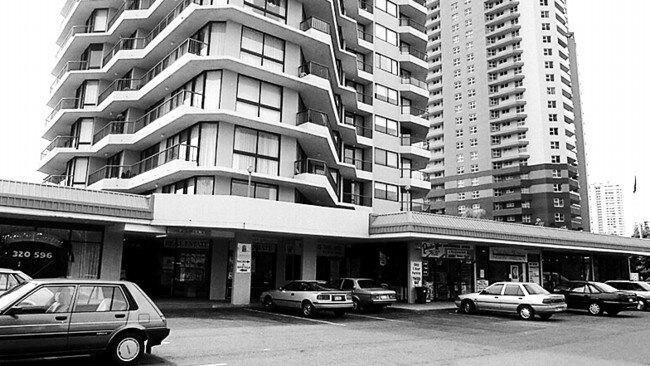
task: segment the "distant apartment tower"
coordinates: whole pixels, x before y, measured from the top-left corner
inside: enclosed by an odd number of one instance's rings
[[[592,232],[602,234],[617,235],[622,236],[626,235],[625,213],[624,208],[623,195],[621,187],[617,184],[603,183],[590,184],[590,197],[592,201],[590,205],[592,211],[591,215],[592,223]]]
[[[368,2],[358,1],[238,0],[184,0],[105,1],[67,0],[63,10],[64,20],[57,42],[60,47],[54,66],[55,79],[48,104],[53,109],[45,126],[44,138],[52,142],[43,153],[40,171],[49,174],[46,182],[68,186],[142,194],[156,193],[234,195],[348,209],[365,209],[380,213],[419,209],[431,185],[420,172],[430,160],[425,139],[429,126],[425,113],[428,101],[425,21],[427,13],[424,0],[409,0]]]
[[[584,168],[584,148],[573,35],[568,30],[565,0],[435,0],[427,2],[429,17],[427,21],[429,73],[427,80],[430,93],[428,113],[431,126],[427,137],[432,155],[426,170],[430,177],[432,189],[428,196],[433,212],[460,215],[474,209],[485,210],[486,218],[506,222],[540,224],[547,226],[574,229],[588,229],[590,223],[586,195],[586,172]]]

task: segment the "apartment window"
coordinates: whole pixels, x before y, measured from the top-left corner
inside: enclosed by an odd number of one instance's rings
[[[544,63],[544,67],[547,69],[552,69],[553,67],[553,61],[545,61]]]
[[[386,42],[395,46],[399,45],[398,44],[397,37],[397,33],[383,26],[378,23],[375,23],[375,36],[380,39]]]
[[[395,75],[399,75],[399,69],[398,62],[381,54],[377,53],[376,60],[377,66],[381,69]]]
[[[479,184],[479,178],[472,178],[471,181],[471,185],[474,186],[478,186]]]
[[[453,11],[458,9],[458,3],[456,2],[452,3],[450,6],[450,10],[452,10]]]
[[[459,105],[455,105],[454,108],[455,113],[458,113],[462,112],[462,104],[457,104]]]
[[[284,71],[285,42],[281,39],[260,32],[247,27],[242,28],[241,45],[241,52],[240,56],[242,61],[255,65],[259,65],[274,71]]]
[[[550,108],[556,108],[557,104],[556,105],[556,101],[548,101],[547,103],[547,107]]]
[[[376,115],[375,118],[375,130],[379,132],[394,136],[398,136],[398,122],[393,120],[389,119]]]
[[[398,105],[398,95],[396,90],[387,87],[379,84],[376,84],[376,98],[383,101],[394,105]]]
[[[561,162],[560,157],[559,155],[552,155],[551,158],[551,163],[552,163],[556,164]]]
[[[233,154],[233,168],[245,171],[251,166],[255,172],[266,174],[275,175],[279,175],[280,141],[280,136],[272,133],[236,126],[235,130]]]
[[[459,29],[459,25],[457,24],[453,24],[451,28],[452,32],[457,32]]]
[[[542,23],[542,30],[545,31],[549,31],[550,29],[550,23]]]
[[[471,110],[476,109],[476,101],[470,101],[468,104],[469,109]]]
[[[394,3],[390,1],[386,0],[375,0],[375,6],[380,10],[387,13],[392,16],[397,17],[397,5]]]
[[[478,127],[476,126],[470,126],[469,129],[470,134],[477,134],[478,132]]]
[[[453,66],[458,66],[462,63],[461,62],[460,58],[454,58],[453,61]]]
[[[553,149],[559,149],[559,141],[551,141],[550,144],[550,148]]]
[[[548,82],[553,82],[554,80],[554,75],[552,74],[546,74],[545,76],[545,80]]]
[[[278,21],[286,22],[287,6],[287,0],[268,0],[264,1],[256,0],[244,0],[244,6],[251,9],[254,12],[275,20]]]
[[[457,138],[462,137],[463,135],[463,130],[461,129],[456,129],[455,132]]]
[[[542,42],[545,43],[551,43],[551,36],[545,35],[546,36],[542,36]]]
[[[467,80],[467,84],[468,86],[470,85],[474,85],[475,83],[475,79],[476,81],[475,77],[469,77]]]
[[[476,199],[480,198],[480,191],[472,191],[472,199]]]
[[[470,139],[470,147],[476,147],[478,144],[478,139],[473,138],[475,139]]]
[[[555,95],[555,87],[547,87],[547,94],[550,95]]]
[[[548,6],[548,0],[540,0],[540,6]]]
[[[550,16],[550,15],[549,11],[543,10],[545,11],[541,11],[541,18],[549,18]]]
[[[457,183],[457,188],[464,188],[465,186],[465,181],[463,180],[458,180]]]
[[[398,187],[394,185],[378,182],[374,182],[374,193],[375,199],[379,199],[393,201],[398,201]]]
[[[460,77],[461,75],[461,70],[459,69],[455,69],[453,73],[454,77]]]
[[[474,89],[470,89],[469,91],[468,89],[467,96],[471,98],[471,97],[475,97],[476,95],[476,90]]]
[[[454,84],[454,88],[457,89],[462,87],[462,82],[460,81],[455,81]]]
[[[463,117],[456,117],[455,120],[456,124],[459,125],[463,123]]]
[[[469,53],[468,55],[467,53],[467,61],[470,62],[474,60],[474,55],[473,53]]]
[[[462,93],[455,93],[454,98],[455,101],[460,101],[462,98]]]
[[[452,43],[454,43],[454,44],[458,43],[460,39],[458,35],[456,35],[452,37]]]
[[[555,222],[563,222],[565,221],[565,217],[563,213],[556,213],[555,212],[554,217]]]
[[[554,207],[564,207],[564,200],[560,198],[554,198],[553,201]]]
[[[555,178],[561,178],[561,174],[560,170],[554,169],[552,171],[552,177]]]
[[[474,45],[473,41],[471,41],[466,43],[466,50],[469,51],[473,49],[473,45]]]
[[[471,165],[470,170],[471,173],[476,173],[480,170],[479,169],[478,165]]]
[[[457,207],[457,211],[459,215],[462,215],[467,209],[465,205],[460,205]],[[463,195],[463,199],[464,201],[464,197]],[[459,200],[461,200],[460,197]]]
[[[555,136],[559,135],[559,129],[556,127],[552,127],[550,128],[549,129],[549,135]]]
[[[458,21],[458,13],[453,13],[451,17],[452,22],[454,22]]]
[[[472,11],[471,8],[467,8],[465,9],[464,10],[464,15],[466,16],[471,15]]]
[[[465,33],[465,37],[468,38],[474,37],[473,36],[473,30],[469,29],[471,30],[467,30]]]
[[[282,88],[279,86],[241,75],[239,75],[238,81],[236,110],[252,116],[263,118],[267,121],[281,122]]]
[[[473,73],[475,70],[475,66],[473,65],[468,65],[467,68],[467,73]]]
[[[457,154],[456,158],[456,162],[459,163],[463,163],[464,161],[464,155],[462,154]]]
[[[452,53],[455,55],[460,53],[460,47],[457,46],[452,49]]]
[[[458,199],[456,200],[461,201],[465,200],[466,196],[466,193],[464,192],[459,192],[458,195]]]
[[[549,122],[557,122],[558,120],[558,115],[556,114],[549,114]]]
[[[377,148],[375,150],[375,162],[376,164],[393,168],[398,168],[398,162],[399,158],[397,153]]]
[[[270,200],[278,201],[278,197],[279,189],[277,185],[271,185],[262,183],[254,182],[250,182],[250,196],[254,198]],[[231,195],[238,196],[249,197],[249,185],[247,180],[243,180],[231,179]]]
[[[460,166],[458,167],[457,168],[457,174],[464,174],[465,172],[465,168],[464,166]]]
[[[550,48],[544,48],[543,52],[544,56],[552,56],[553,52],[552,54],[552,49]]]
[[[521,203],[521,208],[529,208],[531,207],[531,203],[530,201],[526,201]]]
[[[462,149],[464,148],[464,144],[463,141],[459,141],[457,142],[456,143],[456,149]]]
[[[469,19],[465,20],[465,26],[467,27],[471,27],[473,22],[472,23],[472,19]]]
[[[561,184],[553,184],[553,192],[559,193],[557,192],[562,192]]]
[[[477,151],[473,151],[471,152],[470,153],[470,160],[477,160],[478,158],[478,153]]]
[[[477,119],[477,115],[474,113],[470,114],[469,115],[469,122],[475,122]]]

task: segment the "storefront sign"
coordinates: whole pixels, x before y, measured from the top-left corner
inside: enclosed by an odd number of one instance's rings
[[[489,250],[489,261],[517,262],[526,263],[527,261],[527,251],[520,249],[512,248],[490,247]]]
[[[447,248],[446,253],[446,257],[452,259],[465,259],[470,258],[470,254],[468,250],[464,249],[459,249]]]
[[[293,242],[291,243],[287,243],[286,246],[286,254],[289,255],[301,255],[302,253],[302,246],[300,242]]]
[[[236,273],[250,273],[251,271],[252,255],[251,250],[252,252],[252,245],[247,243],[237,243],[236,267]]]
[[[205,237],[210,235],[210,231],[206,229],[191,228],[181,227],[168,227],[166,230],[166,234],[169,236],[174,236],[179,237],[177,236],[188,237]]]
[[[421,249],[422,247],[422,257],[425,258],[438,258],[442,257],[444,253],[444,249],[442,245],[442,244],[426,242],[422,242]]]
[[[639,273],[630,273],[630,281],[639,281]]]
[[[540,278],[540,263],[538,262],[529,262],[528,265],[528,278],[529,282],[537,283],[537,284],[541,285]]]
[[[412,283],[413,287],[418,287],[422,286],[422,262],[418,261],[412,261],[411,264],[411,275]]]
[[[195,249],[208,250],[209,248],[209,241],[207,240],[191,239],[179,239],[178,242],[178,248],[181,249]]]
[[[476,282],[476,292],[480,292],[482,291],[489,286],[489,281],[484,279],[477,279]]]
[[[344,257],[344,246],[335,244],[317,244],[317,256],[328,257]]]
[[[253,246],[253,250],[256,252],[274,253],[276,252],[276,248],[275,244],[261,243],[254,243]]]
[[[47,244],[58,247],[61,247],[63,243],[61,239],[47,234],[35,231],[27,231],[23,232],[17,232],[6,234],[0,237],[1,241],[5,244],[9,244],[21,242],[35,242]]]

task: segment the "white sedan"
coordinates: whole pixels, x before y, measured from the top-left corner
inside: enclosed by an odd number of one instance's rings
[[[293,281],[284,286],[277,289],[263,292],[260,297],[263,308],[270,311],[276,308],[291,308],[300,309],[305,317],[314,317],[318,311],[325,310],[333,311],[336,316],[343,316],[346,310],[350,310],[353,306],[352,297],[348,292],[334,289],[325,286],[323,282],[317,281]]]
[[[491,285],[479,293],[473,293],[461,295],[455,300],[456,306],[466,314],[482,311],[517,314],[522,320],[532,320],[535,314],[545,320],[549,319],[553,314],[567,310],[567,307],[564,296],[551,294],[540,286],[534,283],[498,282]]]

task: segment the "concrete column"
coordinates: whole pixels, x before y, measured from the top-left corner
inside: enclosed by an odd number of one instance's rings
[[[317,250],[317,244],[315,239],[305,238],[303,241],[302,254],[301,261],[302,259],[301,268],[301,279],[306,280],[316,280]]]
[[[100,278],[106,280],[119,280],[121,276],[122,259],[124,236],[124,225],[112,225],[105,228],[103,241],[102,254],[100,266]]]
[[[416,298],[416,294],[415,287],[422,285],[422,278],[421,273],[419,279],[420,283],[419,285],[415,283],[418,279],[414,278],[412,270],[412,263],[415,262],[419,263],[420,269],[422,268],[422,264],[421,243],[417,242],[410,242],[406,244],[407,255],[406,257],[408,262],[407,265],[407,299],[408,303],[414,303]]]
[[[234,255],[233,278],[233,286],[232,290],[231,303],[235,305],[245,305],[250,304],[251,280],[251,272],[237,272],[237,260],[239,259],[240,253],[238,253],[238,248],[239,244],[248,244],[247,251],[252,251],[252,236],[249,234],[237,234],[236,237]]]
[[[278,288],[284,285],[286,281],[285,280],[286,255],[286,243],[278,243],[276,246],[276,267],[275,284],[275,288]]]
[[[226,296],[228,256],[229,244],[231,242],[227,239],[214,239],[212,246],[211,266],[210,275],[210,289],[209,300],[225,300]]]

